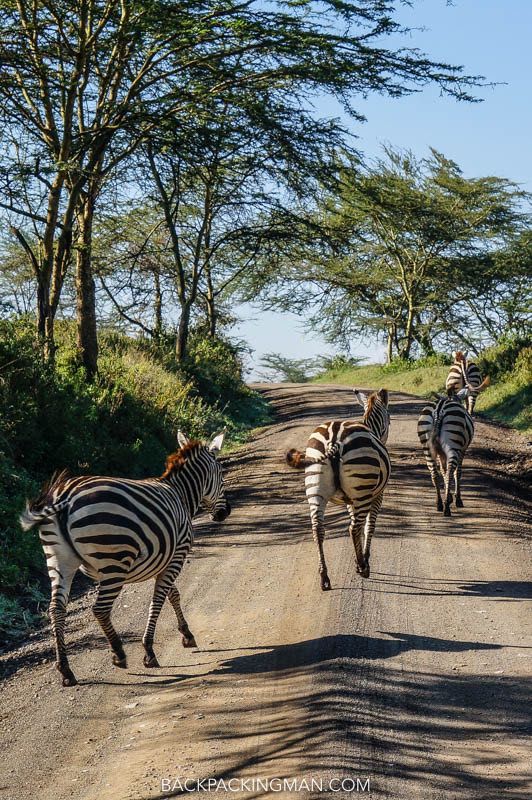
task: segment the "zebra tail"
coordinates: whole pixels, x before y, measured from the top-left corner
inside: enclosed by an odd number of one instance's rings
[[[307,466],[312,462],[308,459],[305,456],[302,452],[298,450],[293,448],[286,453],[286,461],[289,466],[295,469],[303,469]]]
[[[67,470],[55,473],[52,477],[43,487],[38,497],[32,500],[27,502],[26,508],[19,518],[20,524],[23,531],[27,531],[35,526],[56,516],[68,505],[68,499],[60,501],[53,502],[53,495],[70,476]]]
[[[476,387],[471,386],[470,384],[467,384],[469,389],[475,390],[476,392],[480,392],[485,390],[490,384],[490,380],[489,376],[486,376],[480,385]]]
[[[28,503],[24,512],[20,515],[19,520],[22,530],[27,531],[36,526],[44,522],[49,521],[60,514],[68,504],[68,500],[63,500],[65,501],[49,505],[37,510],[33,509],[31,501]]]

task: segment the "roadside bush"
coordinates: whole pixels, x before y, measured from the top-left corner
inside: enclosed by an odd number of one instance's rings
[[[526,349],[532,347],[532,337],[523,337],[513,336],[511,337],[503,337],[494,345],[483,351],[477,361],[479,367],[482,373],[490,376],[492,381],[514,369],[521,354]]]
[[[37,535],[20,531],[18,519],[27,498],[35,495],[41,483],[57,469],[68,467],[76,474],[93,473],[142,477],[162,474],[166,454],[176,449],[176,433],[179,428],[192,437],[205,439],[226,426],[231,440],[238,441],[250,424],[258,424],[265,418],[263,401],[243,384],[237,349],[225,341],[196,338],[191,345],[191,357],[184,369],[166,367],[164,353],[154,356],[146,344],[119,334],[105,333],[100,338],[99,376],[88,384],[76,358],[74,325],[64,322],[57,324],[58,349],[55,369],[43,363],[36,347],[33,323],[21,319],[14,321],[0,320],[0,560],[0,628],[14,637],[32,621],[38,605],[35,593],[45,577],[44,562]]]
[[[426,367],[435,367],[452,364],[452,358],[446,354],[442,353],[435,353],[418,359],[407,359],[395,358],[388,364],[382,365],[382,370],[383,374],[394,374]]]

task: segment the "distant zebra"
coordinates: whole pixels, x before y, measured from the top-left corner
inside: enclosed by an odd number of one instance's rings
[[[291,467],[306,469],[305,482],[307,499],[309,504],[312,529],[319,553],[319,569],[322,591],[331,589],[323,548],[324,534],[324,513],[328,502],[346,506],[351,520],[349,531],[354,544],[357,562],[357,571],[364,577],[369,577],[370,571],[369,559],[371,541],[391,467],[387,450],[385,446],[389,430],[388,393],[384,388],[368,397],[355,389],[357,399],[364,409],[362,421],[338,420],[323,423],[316,428],[309,439],[305,455],[294,448],[287,453],[286,460]]]
[[[452,482],[454,477],[455,493],[455,504],[457,508],[463,507],[460,484],[463,458],[473,438],[474,426],[471,416],[461,403],[461,399],[467,398],[470,390],[466,387],[457,394],[442,398],[436,403],[432,403],[424,407],[418,420],[417,431],[425,456],[430,475],[437,494],[437,511],[443,511],[445,516],[451,516],[452,490]],[[443,503],[440,491],[439,474],[443,477],[445,498]]]
[[[230,507],[225,495],[222,469],[215,456],[222,446],[224,434],[216,435],[209,447],[178,433],[179,450],[167,458],[165,471],[161,477],[141,480],[93,476],[71,477],[65,472],[54,476],[38,498],[29,503],[21,518],[21,526],[26,530],[37,525],[52,586],[50,617],[56,644],[57,665],[64,686],[76,685],[77,681],[69,666],[64,638],[66,611],[72,580],[78,568],[99,584],[93,612],[111,646],[114,665],[125,668],[127,664],[121,640],[111,621],[112,607],[124,584],[155,578],[155,586],[143,640],[145,667],[158,667],[153,642],[157,620],[166,597],[174,608],[184,647],[195,647],[196,643],[182,612],[179,593],[174,583],[190,550],[192,539],[192,519],[202,504],[217,522],[229,516]]]
[[[477,364],[467,359],[467,352],[455,351],[453,354],[454,362],[450,369],[446,381],[446,389],[448,393],[452,392],[456,393],[466,387],[470,390],[467,397],[467,409],[472,416],[478,394],[484,390],[489,384],[491,380],[487,376],[483,379],[479,368]]]

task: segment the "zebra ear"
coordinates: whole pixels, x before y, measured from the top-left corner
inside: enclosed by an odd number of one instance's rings
[[[463,358],[465,362],[467,360],[468,352],[469,351],[464,351],[463,354]]]
[[[188,444],[190,440],[189,439],[181,430],[178,430],[177,437],[177,441],[180,448],[181,448]]]
[[[222,448],[223,442],[225,435],[225,430],[220,433],[214,437],[209,446],[208,450],[214,454],[219,452]]]
[[[388,390],[381,388],[377,393],[377,395],[383,404],[386,406],[388,405],[389,396],[388,395]]]
[[[462,400],[469,396],[470,392],[468,385],[454,394],[453,396],[461,400]]]
[[[362,392],[356,389],[353,390],[359,404],[364,408],[366,408],[368,400],[366,395]]]

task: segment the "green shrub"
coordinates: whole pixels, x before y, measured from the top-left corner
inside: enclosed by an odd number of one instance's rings
[[[483,375],[489,375],[492,381],[513,370],[523,350],[532,346],[532,337],[523,337],[513,336],[511,337],[504,337],[491,347],[483,351],[477,361],[479,367]]]
[[[336,354],[332,356],[326,356],[321,359],[321,369],[325,372],[329,372],[341,371],[354,368],[363,363],[364,359],[362,358],[348,356],[344,354]]]
[[[99,376],[88,384],[77,360],[74,325],[65,321],[57,324],[58,349],[55,368],[44,364],[35,345],[34,327],[29,320],[0,320],[0,560],[0,632],[12,630],[14,635],[38,617],[35,590],[47,583],[41,547],[34,532],[23,534],[17,521],[27,498],[35,495],[40,484],[56,469],[69,468],[75,473],[111,474],[138,477],[162,474],[166,454],[176,449],[176,433],[179,428],[192,437],[205,438],[227,426],[230,441],[240,441],[246,429],[264,420],[264,402],[243,384],[238,348],[223,340],[193,336],[189,360],[181,369],[176,366],[172,350],[105,331],[100,338]]]
[[[395,358],[388,364],[382,365],[382,370],[383,374],[388,374],[401,373],[406,371],[415,370],[426,367],[436,367],[452,364],[452,358],[446,354],[442,353],[435,353],[418,359],[407,359]]]

